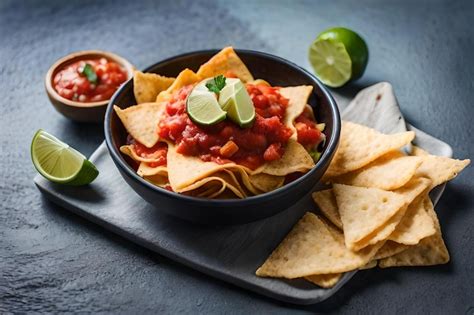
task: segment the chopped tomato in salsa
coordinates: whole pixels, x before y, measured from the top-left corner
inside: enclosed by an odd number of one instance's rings
[[[292,130],[285,126],[282,121],[289,101],[280,95],[279,88],[274,88],[261,85],[246,85],[256,109],[256,118],[252,127],[243,129],[232,122],[227,120],[211,126],[198,126],[191,121],[185,110],[185,101],[193,86],[187,86],[176,92],[166,106],[166,116],[159,124],[159,137],[173,141],[177,146],[177,152],[185,155],[198,156],[205,161],[214,161],[221,164],[231,161],[255,169],[266,161],[278,160],[283,155],[285,146],[292,134]]]
[[[134,147],[133,148],[138,156],[148,159],[152,159],[155,161],[147,163],[150,167],[156,167],[168,164],[167,163],[167,155],[168,147],[167,143],[159,142],[152,147],[153,148],[148,148],[139,142],[133,139],[130,135],[126,142]]]
[[[105,58],[94,59],[82,60],[68,65],[62,69],[54,76],[53,83],[54,88],[59,95],[67,99],[82,102],[94,102],[107,100],[111,97],[121,84],[127,80],[127,72],[118,64]],[[83,74],[83,70],[86,64],[90,65],[97,76],[97,84],[92,83],[88,80],[87,76]]]
[[[298,142],[302,144],[306,148],[310,150],[314,150],[324,138],[324,136],[320,130],[317,127],[316,123],[313,118],[311,111],[306,108],[301,115],[296,118],[294,124],[297,131],[297,136]]]

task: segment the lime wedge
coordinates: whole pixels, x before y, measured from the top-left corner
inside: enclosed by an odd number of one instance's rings
[[[222,110],[220,106],[214,93],[201,89],[201,84],[197,85],[187,98],[186,107],[187,112],[191,120],[198,124],[205,125],[210,125],[218,123],[226,118],[226,112]]]
[[[309,60],[314,69],[317,76],[323,83],[331,87],[339,87],[351,80],[357,79],[363,75],[368,61],[368,49],[366,43],[358,34],[351,30],[340,27],[328,29],[320,34],[310,47],[309,52]]]
[[[36,133],[33,138],[31,145],[31,156],[33,164],[39,173],[47,179],[56,183],[79,186],[91,183],[97,177],[99,173],[96,167],[79,152],[50,134],[40,129]]]
[[[227,83],[220,93],[219,98],[219,104],[221,105],[222,109],[226,111],[229,118],[230,119],[241,127],[246,128],[251,126],[255,118],[255,109],[252,101],[243,83],[238,79],[228,79]]]

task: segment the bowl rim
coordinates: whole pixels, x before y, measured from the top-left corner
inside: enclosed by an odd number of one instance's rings
[[[305,69],[286,59],[267,53],[259,51],[244,49],[235,49],[237,54],[242,53],[270,59],[274,61],[286,64],[302,72],[312,79],[320,89],[322,93],[328,100],[333,120],[333,132],[326,148],[317,163],[311,170],[295,180],[274,190],[259,195],[247,197],[242,199],[208,199],[189,196],[166,190],[147,181],[138,175],[125,160],[113,143],[111,125],[114,101],[126,86],[129,82],[124,83],[114,94],[111,98],[107,107],[104,120],[104,131],[107,148],[113,159],[116,164],[131,177],[142,185],[156,192],[172,198],[185,202],[193,202],[211,204],[215,206],[229,206],[236,205],[243,206],[253,204],[257,201],[261,201],[272,197],[282,193],[290,188],[298,185],[313,174],[322,165],[329,162],[333,153],[337,148],[340,136],[341,126],[341,120],[339,110],[336,102],[328,90],[315,76]],[[175,59],[202,54],[210,54],[217,53],[221,49],[206,49],[182,53],[162,60],[152,65],[145,68],[142,72],[148,72],[152,69],[160,65],[168,63]]]
[[[58,68],[80,57],[90,55],[100,55],[120,64],[127,71],[127,80],[122,84],[126,84],[133,76],[135,67],[126,59],[112,52],[100,50],[81,50],[69,54],[60,58],[53,63],[48,70],[45,76],[45,87],[48,93],[51,97],[65,105],[77,108],[91,108],[103,106],[106,106],[112,98],[106,100],[94,102],[80,102],[67,99],[59,95],[52,85],[53,76],[56,72]],[[122,87],[120,86],[117,90],[118,90]]]

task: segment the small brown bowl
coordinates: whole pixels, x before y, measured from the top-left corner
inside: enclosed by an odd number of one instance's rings
[[[132,78],[134,69],[133,65],[125,59],[113,53],[99,50],[86,50],[69,54],[55,62],[49,69],[45,77],[45,87],[49,98],[56,110],[71,120],[82,122],[102,122],[104,118],[105,113],[109,100],[107,100],[96,102],[80,102],[67,99],[59,95],[53,87],[53,80],[56,73],[66,65],[70,64],[83,59],[104,57],[117,63],[125,69],[128,75],[128,79]]]

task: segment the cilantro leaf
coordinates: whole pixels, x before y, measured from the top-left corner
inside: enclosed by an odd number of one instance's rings
[[[98,80],[97,74],[96,73],[93,68],[90,64],[89,65],[87,62],[82,71],[82,74],[85,75],[88,81],[93,84],[97,84]]]
[[[221,75],[214,77],[213,80],[205,85],[208,89],[210,91],[216,93],[218,93],[225,87],[226,83],[226,78],[222,75]]]

